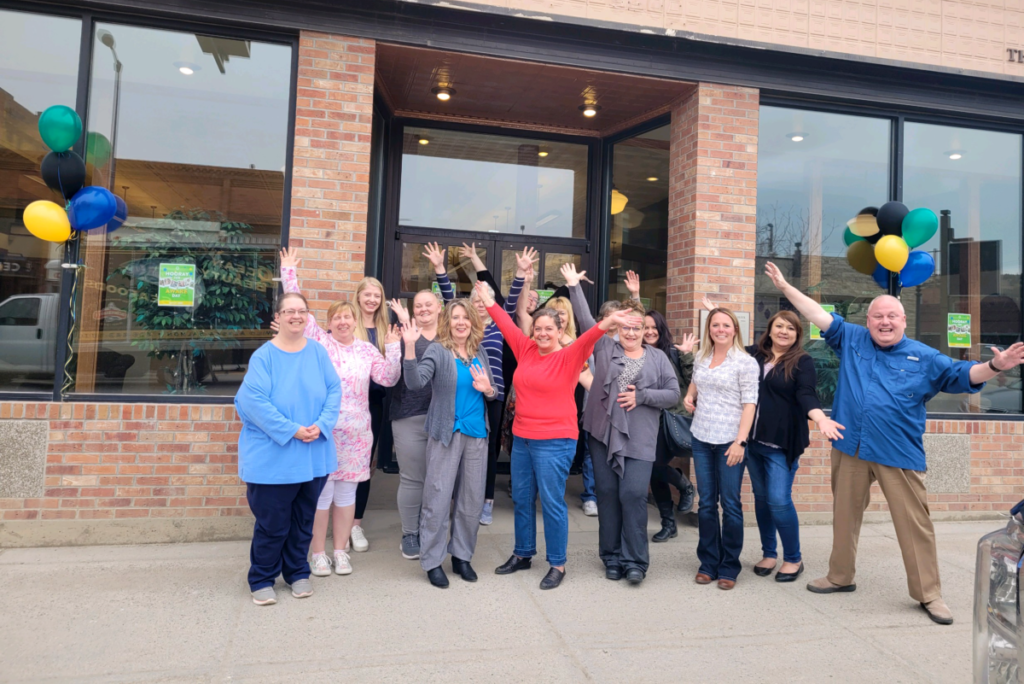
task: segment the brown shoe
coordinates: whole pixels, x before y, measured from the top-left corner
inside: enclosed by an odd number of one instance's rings
[[[710,584],[713,580],[709,575],[702,573],[698,572],[695,578],[695,582],[698,584],[705,585]]]
[[[735,580],[723,579],[718,579],[718,587],[723,590],[729,590],[733,589],[736,583]]]
[[[807,590],[813,593],[824,594],[847,592],[852,592],[856,590],[856,584],[846,585],[836,585],[829,581],[826,576],[813,580],[807,584]]]
[[[927,603],[922,602],[920,605],[934,622],[944,625],[951,625],[953,622],[953,617],[951,612],[943,600],[939,598]]]

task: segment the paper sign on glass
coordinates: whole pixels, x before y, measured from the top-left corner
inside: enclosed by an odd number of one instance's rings
[[[159,264],[158,306],[179,307],[193,307],[195,296],[195,264],[168,263],[170,264]]]
[[[947,343],[950,348],[967,348],[971,347],[971,314],[961,314],[949,313],[947,320]]]
[[[815,340],[822,340],[822,330],[812,323],[810,325],[810,339]],[[830,314],[834,313],[835,309],[835,306],[830,304],[822,304],[821,307],[824,311]]]

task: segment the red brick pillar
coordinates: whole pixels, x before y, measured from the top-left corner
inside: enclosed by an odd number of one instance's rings
[[[697,331],[701,298],[707,293],[716,303],[753,315],[755,264],[756,171],[759,93],[756,89],[701,83],[692,94],[673,106],[671,121],[668,268],[668,317],[674,333]],[[748,332],[744,330],[744,343],[749,345]]]
[[[373,40],[303,31],[300,38],[289,244],[300,248],[301,267],[297,277],[314,310],[325,310],[332,301],[348,296],[364,274],[369,189],[375,46]]]

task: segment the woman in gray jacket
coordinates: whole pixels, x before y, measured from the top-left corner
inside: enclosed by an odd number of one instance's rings
[[[450,585],[441,565],[447,550],[452,556],[452,569],[466,581],[475,582],[477,576],[470,563],[475,548],[484,499],[487,464],[488,425],[484,403],[497,398],[485,349],[482,345],[483,327],[480,317],[467,300],[451,301],[440,317],[436,339],[417,360],[416,343],[421,334],[414,320],[403,328],[405,347],[403,373],[407,387],[415,391],[430,384],[432,391],[424,427],[427,433],[426,466],[419,534],[421,566],[434,586],[444,589]],[[456,506],[451,507],[454,492]],[[452,539],[448,544],[449,525]]]
[[[599,554],[606,567],[606,578],[613,580],[625,579],[635,586],[643,581],[649,566],[647,527],[647,492],[654,463],[662,409],[675,406],[681,394],[673,365],[662,351],[643,343],[643,305],[632,300],[623,306],[636,312],[636,318],[619,327],[618,341],[606,336],[599,340],[594,349],[593,381],[583,419],[583,427],[589,434],[589,446],[593,463],[599,522]],[[583,332],[596,324],[579,285],[580,276],[572,263],[562,266],[562,274],[569,288],[574,314]]]

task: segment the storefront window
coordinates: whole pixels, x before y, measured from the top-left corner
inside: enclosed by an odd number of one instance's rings
[[[991,346],[1005,347],[1021,339],[1021,243],[1022,227],[1021,204],[1021,135],[907,122],[905,126],[904,171],[904,202],[909,208],[927,207],[940,216],[940,231],[918,249],[930,252],[936,261],[936,275],[918,287],[904,289],[902,296],[908,315],[907,334],[957,359],[988,361]],[[979,395],[937,395],[929,404],[929,410],[949,412],[1019,413],[1023,410],[1021,376],[1019,367],[990,381]],[[949,340],[949,313],[969,316],[970,338],[966,340]]]
[[[638,274],[641,282],[641,299],[645,306],[664,313],[666,308],[666,281],[668,238],[669,156],[669,138],[670,126],[666,125],[615,144],[612,153],[612,175],[613,191],[610,244],[610,258],[611,270],[607,298],[621,300],[630,297],[625,285],[626,272],[632,270]]]
[[[91,233],[83,238],[80,257],[84,267],[78,280],[74,368],[75,392],[233,394],[242,380],[250,354],[267,339],[276,285],[276,253],[281,243],[291,70],[291,47],[246,40],[98,23],[94,42],[87,140],[88,183],[105,187],[125,200],[129,217],[122,228],[108,235]]]
[[[38,115],[52,105],[76,106],[78,63],[81,28],[80,20],[0,10],[0,391],[53,391],[59,305],[59,291],[63,245],[45,242],[31,235],[23,224],[23,210],[35,200],[61,201],[59,195],[46,186],[39,174],[41,160],[49,151],[38,133]]]
[[[492,233],[509,233],[525,236],[584,238],[585,234],[588,150],[585,145],[426,128],[405,127],[403,141],[399,225]]]
[[[867,306],[881,291],[871,278],[850,268],[843,236],[847,221],[866,206],[878,206],[889,199],[890,124],[888,120],[764,106],[760,109],[758,166],[755,307],[753,323],[755,341],[765,331],[767,320],[781,308],[792,308],[763,274],[766,260],[776,263],[791,283],[823,304],[831,305],[851,322],[865,323]],[[805,328],[805,348],[814,356],[818,372],[818,391],[824,405],[830,408],[837,381],[837,359],[823,341],[809,339],[809,328]]]

